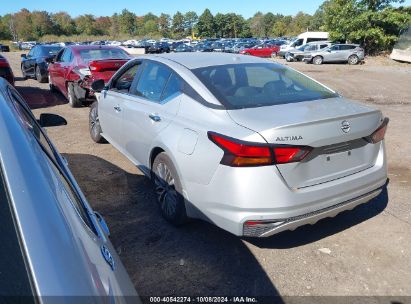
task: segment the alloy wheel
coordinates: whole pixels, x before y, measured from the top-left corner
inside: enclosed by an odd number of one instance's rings
[[[97,138],[99,134],[99,119],[98,114],[97,107],[95,107],[91,109],[90,114],[90,129],[94,138]]]
[[[155,189],[158,199],[160,206],[164,213],[171,218],[176,212],[177,202],[178,198],[176,189],[175,188],[175,183],[174,178],[170,170],[166,164],[160,161],[155,169]]]

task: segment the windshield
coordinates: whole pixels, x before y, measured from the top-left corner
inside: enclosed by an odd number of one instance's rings
[[[41,48],[41,54],[44,56],[55,55],[63,48],[60,46],[45,46]]]
[[[88,49],[80,50],[80,56],[84,62],[92,61],[94,60],[115,59],[129,59],[129,58],[128,54],[124,51],[120,49],[112,48],[114,49],[102,49],[98,48],[100,49]]]
[[[236,109],[267,106],[305,101],[338,97],[336,93],[296,71],[273,63],[251,63],[249,64],[234,64],[214,66],[194,69],[192,71],[200,80],[215,96],[227,109]]]

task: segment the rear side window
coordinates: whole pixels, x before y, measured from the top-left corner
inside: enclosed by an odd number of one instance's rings
[[[170,69],[163,65],[152,62],[147,62],[141,75],[137,86],[136,95],[144,97],[155,102],[159,102],[163,92],[163,90],[169,77],[170,77],[171,71]]]
[[[72,61],[73,57],[72,51],[69,49],[65,49],[65,50],[62,56],[61,57],[60,61],[63,62],[64,62],[68,63]]]
[[[356,48],[356,46],[354,45],[340,45],[340,50],[351,50]]]
[[[33,292],[31,288],[29,271],[26,267],[24,253],[21,247],[20,238],[14,219],[14,214],[11,207],[11,202],[9,198],[1,172],[0,173],[0,216],[1,220],[0,231],[0,241],[1,245],[0,256],[0,283],[1,297],[14,296],[24,296],[24,302],[34,303]]]
[[[183,81],[174,73],[172,73],[170,77],[162,94],[161,101],[166,100],[175,97],[181,93],[183,86]]]

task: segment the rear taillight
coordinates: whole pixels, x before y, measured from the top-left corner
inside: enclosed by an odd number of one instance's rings
[[[389,120],[388,118],[385,118],[381,125],[379,126],[377,130],[372,133],[371,135],[366,138],[367,140],[368,141],[375,144],[383,140],[384,139],[388,124]]]
[[[300,161],[308,155],[312,148],[303,146],[280,146],[265,144],[246,142],[232,138],[212,132],[208,132],[208,138],[212,141],[224,151],[224,155],[220,163],[228,166],[237,167],[258,166],[262,166],[278,164],[282,164]]]

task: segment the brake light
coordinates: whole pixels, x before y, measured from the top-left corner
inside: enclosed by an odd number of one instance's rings
[[[299,146],[275,146],[267,144],[254,143],[246,142],[231,138],[212,132],[208,132],[209,139],[212,141],[224,151],[224,155],[220,163],[229,166],[236,167],[259,166],[263,166],[277,164],[282,164],[300,161],[308,155],[312,148]]]
[[[311,150],[311,148],[307,147],[274,147],[273,149],[275,157],[276,163],[279,164],[289,163],[294,162],[298,162],[305,158]]]
[[[389,120],[388,118],[385,118],[383,122],[378,129],[371,134],[368,138],[368,141],[375,144],[383,140],[384,139],[388,124]]]

